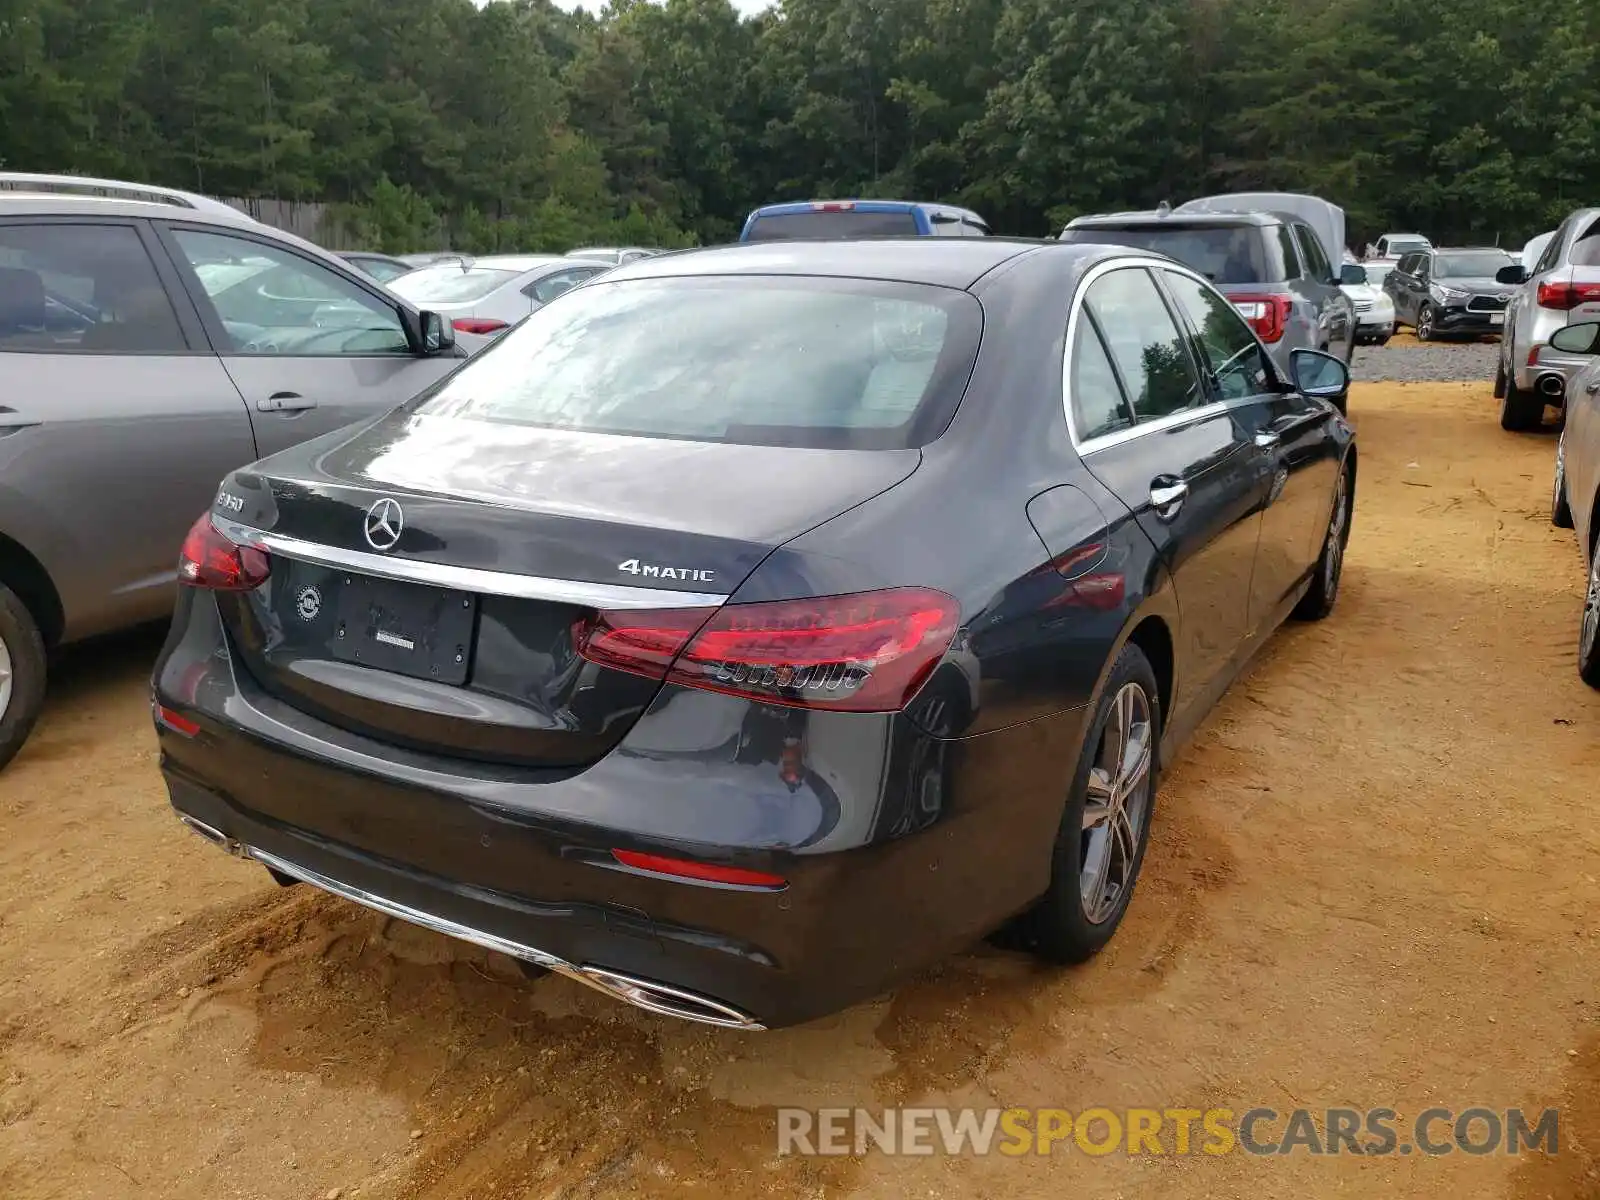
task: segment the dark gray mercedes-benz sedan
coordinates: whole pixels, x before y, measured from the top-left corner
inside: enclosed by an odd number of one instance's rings
[[[1019,930],[1050,961],[1083,961],[1107,943],[1127,909],[1149,834],[1161,766],[1283,618],[1326,616],[1336,600],[1356,481],[1354,435],[1335,407],[1349,385],[1342,361],[1303,350],[1284,379],[1233,305],[1188,267],[1126,248],[984,239],[756,243],[644,260],[558,298],[452,376],[385,417],[281,453],[228,476],[183,546],[179,608],[154,676],[154,713],[171,801],[191,829],[273,872],[562,974],[649,1010],[738,1029],[789,1025],[853,1003],[1020,915]]]

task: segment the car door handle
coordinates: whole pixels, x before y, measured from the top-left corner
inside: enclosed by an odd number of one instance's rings
[[[286,412],[301,411],[317,407],[317,401],[297,393],[284,391],[274,393],[265,399],[257,402],[257,410],[265,412]]]
[[[1151,484],[1150,495],[1150,502],[1158,517],[1168,519],[1175,515],[1190,491],[1187,483],[1167,477],[1159,478]]]
[[[1254,444],[1258,449],[1268,450],[1278,447],[1281,441],[1281,437],[1279,433],[1271,431],[1262,431],[1254,435]]]

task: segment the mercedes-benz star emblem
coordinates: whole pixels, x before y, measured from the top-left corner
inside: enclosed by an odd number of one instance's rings
[[[380,551],[392,549],[399,540],[404,527],[404,517],[400,504],[392,498],[384,497],[373,504],[367,512],[364,523],[365,538],[372,547]]]

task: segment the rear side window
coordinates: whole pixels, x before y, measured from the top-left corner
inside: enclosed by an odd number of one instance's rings
[[[1320,282],[1325,282],[1331,279],[1334,274],[1320,240],[1309,226],[1296,225],[1295,230],[1300,242],[1308,269],[1307,273],[1310,278]]]
[[[1590,224],[1587,230],[1580,234],[1573,247],[1572,256],[1572,266],[1600,266],[1600,219]]]
[[[1278,241],[1285,266],[1284,280],[1297,280],[1304,277],[1305,272],[1301,262],[1300,253],[1290,229],[1287,225],[1279,225],[1275,227]]]
[[[1132,268],[1110,272],[1090,285],[1084,302],[1107,339],[1108,349],[1130,397],[1135,419],[1141,422],[1167,416],[1198,404],[1202,394],[1184,338],[1149,274],[1144,269]]]
[[[976,357],[983,312],[972,295],[952,289],[877,281],[788,277],[729,276],[693,279],[598,280],[535,313],[413,405],[417,414],[595,432],[744,444],[823,448],[898,449],[924,445],[944,430],[959,403]]]
[[[170,300],[136,231],[128,225],[41,224],[37,225],[0,225],[0,351],[144,354],[178,353],[187,347]]]
[[[1261,227],[1253,225],[1188,225],[1165,220],[1159,225],[1137,225],[1118,229],[1098,227],[1063,230],[1059,241],[1120,245],[1149,250],[1168,255],[1216,283],[1225,284],[1248,284],[1275,280],[1274,264],[1269,262]]]
[[[1083,319],[1079,323],[1072,350],[1069,376],[1073,423],[1080,441],[1105,435],[1133,425],[1133,417],[1107,351],[1091,319]]]
[[[918,231],[914,216],[910,211],[882,212],[844,210],[840,211],[814,211],[760,216],[751,223],[745,240],[842,239],[887,236],[917,235]]]

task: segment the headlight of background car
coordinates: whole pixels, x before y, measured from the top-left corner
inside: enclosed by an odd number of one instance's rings
[[[1432,290],[1436,298],[1445,301],[1463,301],[1471,294],[1467,291],[1435,283]]]

